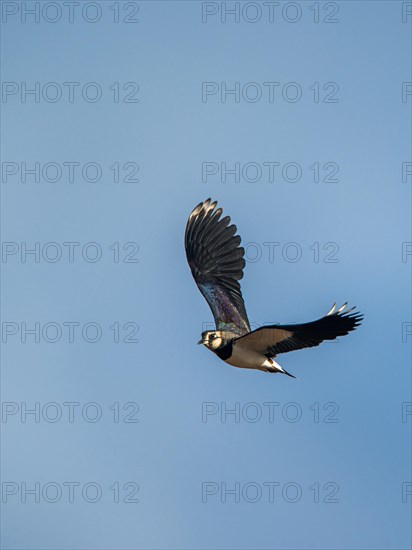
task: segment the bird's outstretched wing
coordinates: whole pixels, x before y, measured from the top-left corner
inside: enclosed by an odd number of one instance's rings
[[[347,303],[336,311],[336,304],[332,308],[324,317],[312,322],[301,324],[279,325],[272,325],[264,326],[236,340],[241,347],[247,347],[270,357],[274,357],[278,354],[318,345],[325,340],[333,340],[340,336],[346,335],[360,324],[364,316],[358,312],[351,313],[355,308],[345,310]]]
[[[241,238],[235,234],[237,230],[235,225],[230,225],[230,216],[221,218],[222,208],[217,208],[217,203],[208,199],[195,207],[189,217],[186,228],[185,237],[186,256],[193,276],[197,285],[211,308],[217,329],[222,330],[229,330],[240,335],[250,332],[250,328],[240,287],[239,280],[243,277],[244,259],[244,249],[240,246]]]

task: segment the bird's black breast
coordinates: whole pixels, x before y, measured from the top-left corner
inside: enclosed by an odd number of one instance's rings
[[[225,360],[231,357],[232,353],[232,349],[233,347],[232,342],[229,342],[229,343],[214,351],[219,358],[223,360]]]

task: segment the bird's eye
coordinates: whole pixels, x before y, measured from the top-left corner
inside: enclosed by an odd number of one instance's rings
[[[211,339],[214,339],[216,336],[213,332],[210,336]]]

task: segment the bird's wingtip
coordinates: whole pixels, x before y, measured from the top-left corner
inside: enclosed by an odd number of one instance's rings
[[[330,309],[326,315],[327,316],[332,315],[336,308],[336,303],[334,303],[331,309]]]

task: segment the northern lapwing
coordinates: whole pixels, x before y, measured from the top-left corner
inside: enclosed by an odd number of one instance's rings
[[[282,373],[295,378],[278,364],[275,359],[278,354],[318,345],[325,340],[333,340],[354,330],[362,321],[363,315],[357,312],[353,312],[355,308],[347,309],[347,303],[337,309],[335,304],[325,316],[315,321],[301,324],[269,325],[251,331],[239,282],[243,278],[244,258],[244,248],[240,246],[241,240],[240,236],[236,235],[237,229],[228,216],[222,217],[222,209],[217,207],[217,203],[208,199],[194,208],[188,219],[185,235],[185,244],[187,259],[193,276],[197,285],[210,307],[216,324],[216,330],[205,331],[198,343],[204,345],[221,359],[230,365],[241,368],[257,369],[269,373]]]

